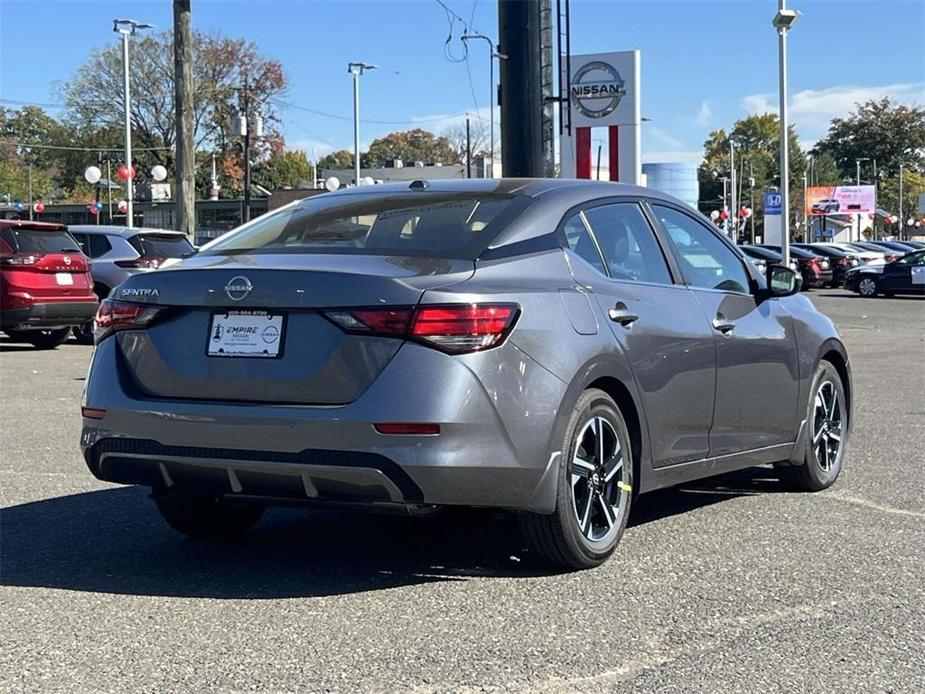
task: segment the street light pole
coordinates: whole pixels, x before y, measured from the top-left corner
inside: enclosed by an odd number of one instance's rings
[[[803,243],[809,243],[809,235],[807,206],[808,183],[807,174],[804,169],[803,180]]]
[[[489,109],[490,141],[491,178],[494,178],[495,149],[494,108],[496,98],[494,74],[494,58],[503,59],[507,59],[507,55],[497,52],[495,45],[491,38],[481,34],[474,33],[470,34],[464,34],[461,38],[464,42],[473,39],[479,39],[484,40],[488,43],[490,52],[489,58],[490,68],[490,89]]]
[[[772,25],[778,30],[779,64],[779,98],[780,120],[780,169],[781,191],[781,217],[783,226],[781,242],[782,261],[785,266],[789,266],[790,256],[789,221],[789,163],[788,140],[789,132],[787,106],[787,34],[790,28],[794,25],[801,15],[799,11],[786,9],[784,0],[779,0],[779,9],[773,20]]]
[[[348,73],[353,74],[354,88],[354,154],[355,186],[360,187],[360,129],[359,106],[360,91],[359,90],[359,78],[363,75],[365,70],[377,69],[375,65],[359,62],[350,62],[348,65]]]
[[[899,226],[900,232],[899,237],[901,241],[904,236],[904,227],[905,221],[903,218],[903,175],[904,163],[899,163]]]
[[[861,186],[860,169],[860,162],[870,160],[866,156],[861,158],[856,158],[856,186]],[[854,240],[861,241],[861,224],[860,213],[856,214],[857,224],[857,238]],[[849,241],[851,240],[849,237]]]
[[[133,228],[133,187],[134,181],[132,175],[131,124],[130,72],[129,51],[129,39],[140,29],[153,28],[152,24],[140,23],[131,19],[114,19],[113,24],[113,32],[121,34],[122,46],[123,74],[124,120],[125,128],[124,140],[125,144],[125,162],[127,173],[126,184],[127,222],[126,227]]]

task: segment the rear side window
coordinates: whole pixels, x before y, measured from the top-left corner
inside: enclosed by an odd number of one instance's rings
[[[184,258],[194,254],[195,250],[184,236],[163,234],[139,234],[127,239],[131,246],[144,258],[155,258],[159,259],[170,258]]]
[[[7,244],[13,248],[15,253],[32,254],[82,253],[81,248],[68,232],[61,230],[39,230],[7,227],[0,231]]]
[[[477,196],[453,194],[417,193],[413,194],[320,196],[265,218],[214,243],[206,253],[322,253],[375,254],[474,259],[487,247],[511,218],[517,205],[514,197],[497,195]]]
[[[571,217],[564,225],[563,229],[569,248],[603,275],[607,275],[601,255],[596,243],[587,228],[580,213]]]
[[[585,214],[606,262],[611,278],[618,280],[627,280],[666,284],[672,284],[667,264],[653,232],[637,204],[633,203],[617,203],[588,209]]]

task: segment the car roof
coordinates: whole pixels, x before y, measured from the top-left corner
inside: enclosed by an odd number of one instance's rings
[[[40,222],[25,220],[0,220],[0,228],[12,228],[41,231],[64,231],[68,229],[64,224]]]
[[[73,232],[79,233],[106,234],[120,236],[126,238],[141,234],[158,234],[163,235],[186,236],[183,232],[172,230],[142,227],[135,227],[131,228],[123,226],[95,225],[71,225],[68,229]]]

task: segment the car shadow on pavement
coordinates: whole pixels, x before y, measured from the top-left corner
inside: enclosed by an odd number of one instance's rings
[[[0,509],[0,584],[122,594],[190,597],[263,599],[322,596],[369,591],[430,582],[466,580],[475,577],[531,577],[556,574],[559,570],[534,560],[522,549],[513,515],[485,511],[451,510],[431,518],[272,508],[246,538],[233,542],[199,542],[182,537],[164,525],[143,487],[120,487],[30,502]],[[629,525],[652,522],[736,497],[778,490],[766,469],[756,468],[680,488],[661,491],[638,498]]]

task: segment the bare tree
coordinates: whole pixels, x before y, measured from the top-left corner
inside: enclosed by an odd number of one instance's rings
[[[479,158],[488,158],[489,141],[487,123],[475,118],[470,118],[470,139],[473,162]],[[457,163],[467,165],[467,148],[466,123],[464,121],[444,129],[442,134],[449,142],[457,158]]]

